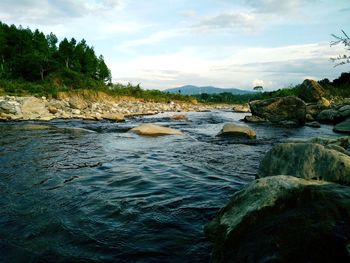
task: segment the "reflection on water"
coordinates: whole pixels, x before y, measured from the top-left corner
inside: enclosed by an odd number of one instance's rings
[[[240,187],[254,179],[259,162],[272,145],[292,137],[310,137],[324,135],[336,136],[327,125],[319,130],[306,127],[295,129],[250,125],[257,133],[257,139],[252,141],[226,138],[219,138],[215,136],[226,122],[237,122],[245,115],[230,112],[217,111],[200,113],[188,113],[189,120],[185,122],[170,121],[169,114],[162,114],[129,120],[124,123],[70,121],[53,121],[42,126],[28,122],[0,123],[0,254],[3,262],[40,262],[45,261],[68,262],[209,262],[211,245],[203,236],[203,227]],[[185,136],[170,136],[154,138],[139,136],[126,131],[141,122],[154,122],[184,131]]]

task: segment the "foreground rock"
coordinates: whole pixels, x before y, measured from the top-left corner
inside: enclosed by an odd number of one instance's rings
[[[275,146],[267,153],[261,162],[259,168],[258,177],[264,177],[274,175],[290,175],[307,179],[314,179],[340,183],[350,185],[350,157],[340,151],[336,150],[336,147],[329,147],[316,143],[284,143]]]
[[[340,123],[334,126],[333,131],[341,133],[345,133],[350,134],[350,119],[347,119],[347,120]]]
[[[252,114],[261,118],[266,119],[271,122],[283,125],[288,125],[299,126],[304,125],[305,121],[306,111],[306,107],[305,102],[298,98],[293,96],[289,96],[287,97],[273,98],[265,100],[253,101],[249,103],[251,110]]]
[[[237,124],[225,124],[222,129],[218,134],[217,136],[232,136],[239,137],[252,138],[256,138],[256,132],[250,128],[245,126],[235,125]]]
[[[140,135],[149,136],[155,136],[174,135],[183,135],[183,133],[179,131],[174,129],[161,126],[153,124],[143,124],[141,125],[130,130],[130,131]]]
[[[213,262],[244,262],[248,263],[265,262],[307,262],[311,263],[322,262],[350,262],[349,248],[350,236],[350,188],[336,184],[319,181],[309,181],[294,177],[281,175],[259,179],[253,182],[240,191],[235,193],[230,201],[219,213],[213,221],[206,226],[205,233],[214,244],[213,257]]]

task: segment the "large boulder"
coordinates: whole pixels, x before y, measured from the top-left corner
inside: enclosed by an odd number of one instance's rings
[[[318,82],[314,80],[306,79],[300,86],[299,94],[299,98],[306,102],[322,102],[325,94],[325,92],[322,87]]]
[[[330,123],[338,123],[344,119],[344,118],[338,110],[332,109],[325,109],[327,110],[323,110],[316,116],[316,120],[321,121],[319,122]]]
[[[290,96],[286,97],[280,97],[263,100],[253,101],[249,103],[252,114],[257,116],[268,120],[273,123],[285,124],[284,123],[297,125],[297,126],[305,124],[306,107],[305,102],[298,98],[294,96]]]
[[[350,242],[350,188],[333,183],[311,180],[311,181],[289,176],[279,176],[267,177],[254,181],[240,191],[235,193],[227,205],[221,209],[215,219],[205,227],[205,234],[214,244],[212,262],[244,262],[248,263],[265,262],[302,262],[307,263],[330,262],[350,262],[349,246]]]
[[[225,124],[222,129],[218,134],[218,136],[232,136],[239,137],[252,138],[256,138],[256,132],[250,128],[246,126],[237,125],[232,123],[228,123],[230,124]]]
[[[161,126],[153,124],[143,124],[141,125],[131,129],[130,131],[140,135],[149,136],[154,136],[173,135],[183,135],[183,133],[179,131],[174,129]]]
[[[307,179],[314,179],[335,182],[350,185],[350,157],[342,152],[335,150],[337,148],[324,146],[317,143],[283,143],[275,146],[267,153],[261,162],[258,173],[258,177],[264,177],[274,175],[290,175]]]
[[[337,132],[350,134],[350,119],[348,119],[334,126],[333,131]]]

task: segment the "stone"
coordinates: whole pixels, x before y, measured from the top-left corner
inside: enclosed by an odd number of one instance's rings
[[[212,262],[243,262],[247,263],[268,262],[350,262],[349,246],[350,240],[350,187],[321,181],[307,180],[290,176],[279,175],[256,180],[234,194],[226,206],[220,210],[217,216],[204,229],[205,234],[213,243]]]
[[[0,113],[11,114],[15,115],[19,115],[21,114],[21,110],[18,103],[17,103],[13,101],[0,101]]]
[[[188,117],[186,115],[182,114],[176,114],[178,115],[174,115],[170,117],[172,120],[181,121],[187,121],[188,119]]]
[[[348,119],[334,126],[333,130],[334,132],[345,133],[350,134],[350,119]]]
[[[350,116],[350,105],[345,105],[341,107],[340,106],[339,111],[338,109],[340,115],[344,118],[349,118]]]
[[[256,132],[250,128],[245,126],[238,125],[231,123],[227,124],[225,124],[222,129],[218,134],[217,136],[232,136],[239,137],[252,138],[256,138]]]
[[[141,124],[140,126],[133,128],[130,131],[135,133],[139,135],[150,136],[154,136],[173,135],[183,135],[183,133],[179,131],[174,129],[161,126],[153,124]]]
[[[249,104],[237,104],[239,105],[235,105],[233,106],[233,110],[234,112],[243,113],[249,113],[250,111],[250,109]]]
[[[44,102],[40,99],[33,97],[28,97],[23,101],[22,108],[23,119],[31,119],[29,120],[41,119],[52,118],[52,114],[50,113],[46,107],[45,102]]]
[[[321,144],[315,143],[284,143],[276,145],[265,155],[260,164],[258,174],[258,178],[275,175],[289,175],[307,179],[315,179],[345,184],[350,185],[350,157],[342,153],[332,149],[327,148]]]
[[[72,114],[75,115],[80,115],[81,113],[81,111],[77,109],[72,109]]]
[[[73,109],[83,110],[87,108],[88,108],[89,104],[83,99],[76,96],[74,96],[69,98],[69,106]]]
[[[317,105],[320,106],[318,107],[322,109],[329,108],[331,105],[330,101],[323,97],[320,97],[322,98],[318,101]]]
[[[281,97],[273,98],[265,100],[253,101],[249,103],[252,114],[255,116],[266,119],[273,123],[281,123],[284,121],[289,121],[294,122],[296,126],[304,125],[305,122],[306,108],[304,101],[294,96],[290,96],[286,97]]]
[[[338,146],[344,149],[346,149],[349,147],[350,143],[350,138],[349,136],[345,136],[343,137],[316,137],[309,139],[291,138],[287,140],[287,142],[292,143],[314,143],[322,145],[328,147],[326,146],[334,145]]]
[[[311,121],[313,122],[309,122],[304,125],[310,127],[315,128],[321,128],[321,127],[320,123],[316,121]]]
[[[340,122],[343,118],[340,113],[339,111],[332,109],[327,109],[322,111],[317,115],[316,120],[317,120],[321,122],[330,123],[335,123]]]
[[[38,124],[27,124],[22,126],[22,128],[25,130],[47,130],[55,128],[53,126]]]
[[[256,116],[252,115],[248,115],[250,116],[245,116],[243,120],[244,122],[251,123],[263,123],[267,121],[266,119]]]
[[[314,120],[313,116],[312,115],[307,113],[305,117],[307,123],[308,122],[313,122]]]
[[[317,104],[313,103],[308,103],[306,106],[306,115],[310,114],[313,118],[317,118],[316,117],[322,110]]]
[[[50,106],[49,105],[48,110],[51,114],[56,114],[58,112],[57,108],[53,107],[54,106]]]
[[[322,87],[318,82],[314,80],[306,79],[300,86],[299,94],[299,98],[306,102],[322,102],[322,98],[325,94],[325,92]]]
[[[101,115],[101,117],[104,119],[118,122],[122,122],[125,121],[125,118],[123,114],[119,113],[106,113]]]

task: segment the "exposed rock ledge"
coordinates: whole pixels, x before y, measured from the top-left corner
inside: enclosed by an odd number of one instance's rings
[[[0,97],[0,120],[41,120],[48,121],[54,119],[74,119],[97,120],[105,119],[115,121],[123,121],[125,117],[156,114],[160,112],[173,112],[204,111],[215,108],[228,108],[231,106],[223,105],[204,105],[196,103],[174,102],[165,103],[149,102],[126,97],[118,98],[109,96],[103,93],[89,94],[90,93],[83,94],[73,93],[68,95],[62,96],[57,99],[49,99],[45,97],[38,98],[34,97],[20,97],[8,96]]]

